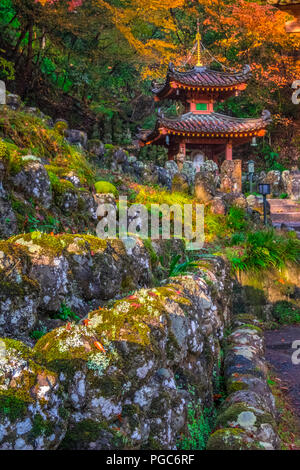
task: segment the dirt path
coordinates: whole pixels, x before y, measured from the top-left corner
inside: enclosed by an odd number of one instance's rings
[[[295,351],[292,347],[293,342],[300,339],[300,325],[292,325],[290,326],[284,326],[277,330],[270,330],[265,332],[266,348],[266,357],[268,361],[273,367],[277,375],[282,381],[284,386],[280,388],[285,390],[290,401],[294,408],[294,411],[300,419],[300,364],[295,366],[292,362],[292,355]]]

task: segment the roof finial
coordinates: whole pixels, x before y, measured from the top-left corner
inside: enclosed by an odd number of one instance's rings
[[[199,67],[203,66],[203,64],[201,60],[201,41],[200,26],[200,22],[198,17],[197,22],[197,33],[196,37],[197,43],[197,62],[196,66]]]

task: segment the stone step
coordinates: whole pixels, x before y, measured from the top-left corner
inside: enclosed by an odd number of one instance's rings
[[[286,207],[280,207],[276,208],[272,207],[270,208],[271,212],[272,213],[277,214],[294,213],[300,213],[300,207],[288,206],[284,206]]]
[[[298,212],[288,212],[288,213],[281,214],[283,213],[271,213],[271,218],[273,222],[279,222],[277,221],[288,222],[300,222],[300,213]]]
[[[268,201],[271,207],[283,207],[287,206],[300,207],[300,203],[296,201],[289,199],[268,199]]]
[[[271,218],[274,220],[283,220],[296,221],[300,221],[300,213],[298,212],[289,212],[287,213],[271,213]]]

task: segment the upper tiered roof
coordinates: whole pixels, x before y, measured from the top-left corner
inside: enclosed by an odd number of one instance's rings
[[[181,91],[189,91],[200,94],[213,95],[223,95],[223,98],[227,98],[232,95],[238,90],[242,90],[246,88],[246,84],[251,77],[251,70],[248,65],[244,67],[242,71],[230,73],[212,70],[204,66],[196,66],[189,70],[184,72],[176,70],[172,63],[169,66],[165,82],[161,84],[153,82],[152,87],[152,91],[156,96],[159,101],[166,98],[171,99],[180,99],[180,93],[185,100],[186,94]]]

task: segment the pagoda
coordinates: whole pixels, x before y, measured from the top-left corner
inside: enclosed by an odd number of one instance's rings
[[[222,102],[232,96],[237,96],[240,92],[244,91],[251,76],[250,66],[245,66],[242,71],[230,73],[212,70],[203,65],[201,58],[201,38],[198,24],[197,43],[197,64],[192,69],[185,71],[176,70],[170,62],[164,83],[160,85],[153,81],[152,90],[155,101],[172,100],[181,102],[184,108],[184,114],[173,118],[168,118],[159,112],[155,128],[151,131],[142,131],[139,136],[140,146],[153,145],[165,146],[168,150],[168,156],[170,160],[176,159],[180,156],[182,160],[188,155],[190,160],[200,164],[206,159],[210,159],[220,164],[222,159],[233,160],[233,148],[265,135],[267,126],[271,119],[269,111],[264,111],[261,117],[257,119],[247,119],[237,118],[218,113],[214,111],[215,102]]]
[[[290,21],[286,23],[286,31],[289,33],[299,34],[300,32],[300,0],[268,0],[268,3],[278,8],[283,11],[288,13],[295,17],[295,20]]]

